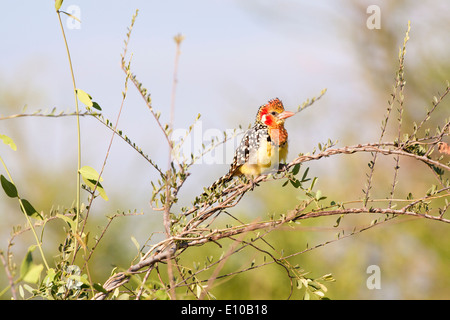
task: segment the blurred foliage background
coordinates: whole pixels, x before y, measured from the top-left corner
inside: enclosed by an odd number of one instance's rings
[[[154,104],[168,118],[174,45],[171,39],[178,31],[186,35],[180,62],[180,75],[176,106],[176,127],[186,128],[200,112],[203,129],[217,128],[223,130],[252,122],[258,106],[276,95],[293,108],[325,87],[329,89],[324,98],[287,125],[290,137],[290,158],[301,152],[308,152],[327,139],[338,140],[340,146],[377,141],[398,65],[398,54],[409,19],[412,27],[406,55],[404,131],[410,131],[412,122],[423,118],[433,96],[443,89],[450,75],[448,1],[322,1],[310,4],[305,1],[253,1],[223,3],[195,1],[187,6],[176,0],[168,8],[156,1],[131,1],[124,4],[102,1],[91,4],[83,0],[73,3],[81,8],[82,29],[69,31],[69,45],[72,49],[78,83],[97,100],[109,118],[114,118],[119,106],[124,76],[119,69],[119,55],[130,17],[137,7],[140,11],[130,49],[135,55],[131,66],[151,91]],[[447,224],[402,217],[361,233],[289,259],[316,278],[331,272],[337,281],[328,284],[328,298],[336,299],[450,299],[450,235]],[[7,5],[12,19],[1,22],[6,40],[0,67],[0,112],[2,116],[21,113],[25,105],[30,112],[41,109],[73,110],[68,67],[52,4],[47,6],[26,1]],[[150,180],[156,176],[151,167],[121,141],[116,140],[104,174],[104,186],[110,201],[96,201],[89,222],[90,233],[98,234],[108,221],[106,217],[118,211],[138,210],[143,215],[115,218],[89,265],[95,282],[104,282],[115,265],[126,269],[138,252],[130,237],[142,244],[163,238],[162,217],[148,206],[151,191]],[[0,121],[0,132],[13,138],[19,149],[14,153],[1,146],[0,151],[22,193],[37,208],[46,212],[57,206],[70,207],[75,197],[76,156],[75,117],[51,118],[26,117]],[[328,199],[341,201],[362,199],[369,155],[348,155],[308,163],[310,175],[318,177],[318,187]],[[284,269],[273,264],[217,281],[212,293],[219,299],[286,299],[289,295],[289,280]],[[359,215],[346,218],[334,229],[336,218],[305,221],[293,228],[282,228],[268,235],[267,242],[287,254],[336,238],[337,233],[370,223],[374,215]],[[231,213],[244,221],[266,218],[270,214],[281,214],[294,207],[300,194],[293,188],[283,188],[277,183],[267,183],[248,194]],[[158,141],[157,130],[136,93],[130,93],[119,127],[154,160],[164,163],[167,151]],[[82,118],[83,162],[95,168],[101,166],[111,134],[94,119]],[[402,159],[400,182],[396,191],[398,195],[423,194],[435,181],[427,167]],[[227,165],[196,165],[181,195],[185,205],[226,170]],[[5,251],[13,226],[26,224],[16,202],[0,192],[0,249]],[[395,164],[391,157],[382,157],[378,162],[373,196],[387,198]],[[231,243],[224,240],[222,249],[213,244],[193,249],[181,259],[186,265],[203,264],[207,256],[219,257]],[[65,235],[61,224],[49,222],[44,233],[44,248],[51,261]],[[257,254],[250,247],[228,259],[223,274],[250,266]],[[14,260],[19,265],[33,239],[29,232],[16,236],[13,248]],[[368,30],[366,8],[373,3],[381,7],[381,29]],[[381,290],[368,290],[366,267],[374,264],[381,268]],[[448,100],[437,111],[437,121],[449,116]],[[0,290],[8,286],[3,268],[0,272]],[[24,34],[32,28],[36,39],[29,42]],[[393,140],[397,134],[395,125],[385,140]],[[164,24],[153,19],[158,15],[167,20]],[[300,298],[301,294],[295,290],[291,298]],[[218,223],[228,223],[225,215]]]

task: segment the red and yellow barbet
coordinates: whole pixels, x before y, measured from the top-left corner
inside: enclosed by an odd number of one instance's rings
[[[236,150],[229,172],[220,178],[211,185],[210,190],[214,189],[218,186],[229,181],[235,176],[244,175],[248,178],[253,179],[265,172],[279,165],[280,161],[285,162],[288,151],[288,134],[284,126],[285,119],[289,118],[296,113],[285,110],[281,100],[275,98],[259,108],[254,125],[244,134],[239,146]]]

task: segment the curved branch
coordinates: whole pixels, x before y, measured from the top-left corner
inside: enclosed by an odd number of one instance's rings
[[[384,144],[360,144],[353,146],[347,146],[342,148],[338,148],[328,149],[317,154],[309,155],[301,155],[286,166],[288,169],[296,164],[314,160],[318,160],[324,157],[340,154],[351,154],[359,152],[377,152],[386,155],[390,154],[403,156],[410,157],[428,164],[450,171],[450,167],[444,164],[424,156],[422,156],[405,151],[401,149],[392,149],[384,148],[388,145]]]

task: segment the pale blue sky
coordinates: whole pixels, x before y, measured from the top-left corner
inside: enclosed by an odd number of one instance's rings
[[[425,26],[418,17],[418,12],[426,14],[425,4],[411,6],[407,12],[401,14],[384,10],[383,1],[362,1],[359,19],[344,4],[349,1],[260,1],[256,0],[238,1],[203,0],[191,1],[71,1],[65,0],[62,9],[75,5],[80,9],[82,23],[80,29],[67,29],[67,16],[62,15],[72,56],[78,87],[89,93],[102,106],[105,117],[115,120],[122,95],[124,76],[119,64],[126,32],[136,8],[139,12],[130,43],[129,53],[133,53],[132,70],[151,93],[154,108],[162,111],[162,121],[168,121],[175,53],[174,35],[181,33],[185,36],[179,66],[176,102],[175,128],[187,128],[198,113],[202,114],[202,128],[224,130],[253,122],[258,106],[275,97],[282,99],[287,109],[294,109],[306,99],[316,95],[324,88],[328,88],[327,94],[316,105],[288,121],[286,125],[290,133],[290,158],[301,152],[306,152],[329,138],[342,141],[341,129],[360,131],[358,137],[372,134],[360,128],[365,124],[360,120],[373,101],[370,86],[362,76],[363,72],[355,59],[354,45],[349,35],[353,28],[366,28],[366,7],[370,4],[380,4],[383,24],[395,22],[401,40],[408,20],[412,18],[416,37]],[[38,93],[40,98],[25,101],[30,111],[55,107],[59,110],[74,110],[71,79],[64,46],[53,1],[33,1],[2,1],[0,81],[13,88]],[[74,118],[62,120],[30,119],[15,120],[17,125],[23,125],[33,132],[27,147],[40,155],[44,149],[46,156],[36,158],[50,170],[65,161],[73,161]],[[150,156],[165,163],[165,148],[161,148],[162,136],[134,87],[131,86],[119,127]],[[152,169],[122,142],[116,140],[105,175],[111,175],[104,184],[114,186],[125,177],[138,180],[147,187]],[[100,168],[111,133],[92,119],[83,119],[83,163]],[[203,165],[197,179],[203,184],[211,182],[226,169]],[[144,174],[131,173],[123,168],[135,168]],[[380,122],[386,106],[380,103]],[[420,44],[411,40],[410,51]],[[360,45],[370,45],[370,35]],[[17,105],[15,112],[20,112],[22,105]],[[396,59],[397,52],[393,52],[392,61]]]

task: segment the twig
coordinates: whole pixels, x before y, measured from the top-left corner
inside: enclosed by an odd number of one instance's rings
[[[56,109],[55,108],[49,113],[43,113],[42,110],[37,110],[36,112],[30,113],[22,113],[5,116],[0,117],[0,121],[3,120],[7,120],[25,117],[39,117],[52,118],[56,118],[72,116],[96,116],[100,115],[98,113],[94,113],[90,111],[85,111],[80,113],[72,112],[67,113],[63,112],[58,112],[60,113],[55,114]]]
[[[172,168],[171,168],[173,161],[172,157],[173,145],[171,138],[174,122],[175,104],[176,88],[178,80],[177,78],[179,57],[181,53],[180,48],[183,37],[180,35],[176,35],[174,39],[176,43],[176,52],[174,66],[173,80],[171,100],[171,106],[169,127],[167,131],[169,143],[168,144],[169,148],[168,153],[168,167],[165,180],[166,178],[165,188],[166,196],[164,206],[163,222],[165,229],[167,239],[171,234],[171,227],[170,210],[173,203],[171,196],[171,185],[170,181],[172,178]],[[168,268],[167,268],[170,286],[170,295],[172,299],[176,298],[174,286],[173,271],[172,260],[168,258]],[[182,168],[180,165],[180,169]]]
[[[379,140],[379,144],[381,144],[385,134],[393,105],[397,96],[400,95],[401,100],[403,101],[403,88],[405,83],[403,78],[404,74],[404,61],[406,50],[406,44],[409,39],[410,23],[408,20],[408,25],[405,37],[403,42],[403,46],[400,50],[399,55],[399,68],[397,72],[396,79],[393,92],[391,95],[391,100],[388,101],[388,106],[385,117],[382,123],[380,136]],[[375,167],[378,155],[378,151],[373,154],[373,158],[370,164],[370,171],[368,175],[367,186],[365,192],[364,202],[364,206],[366,206],[369,199],[370,191],[372,187],[372,181]],[[392,195],[394,190],[396,181],[397,171],[395,173],[395,177],[393,182]],[[400,92],[396,92],[400,89]],[[396,163],[396,169],[398,166]]]
[[[17,298],[15,286],[13,277],[10,272],[9,265],[10,264],[6,261],[2,251],[0,251],[0,259],[4,267],[6,275],[8,279],[9,285],[9,287],[11,291],[12,298],[13,300],[17,300]],[[6,291],[4,291],[0,293],[0,297],[4,292]]]

